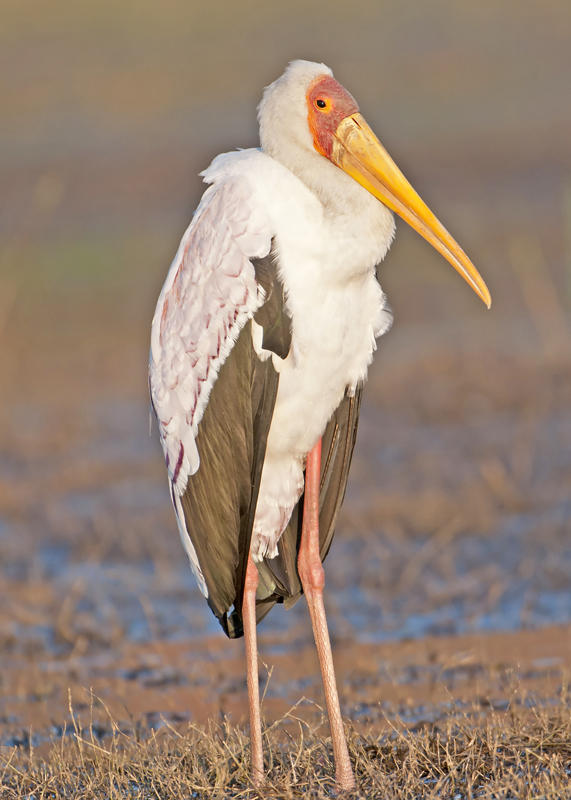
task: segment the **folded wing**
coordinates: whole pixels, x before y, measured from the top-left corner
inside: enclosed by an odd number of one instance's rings
[[[291,327],[277,270],[271,227],[246,180],[236,175],[218,181],[206,191],[171,266],[158,301],[152,327],[149,376],[152,405],[156,414],[179,531],[200,587],[228,637],[242,636],[242,600],[245,572],[267,440],[280,378],[272,359],[287,357],[291,342]],[[322,559],[327,555],[344,494],[356,435],[361,387],[353,396],[346,395],[324,431],[320,507],[320,547]],[[278,544],[278,556],[259,563],[260,583],[257,599],[257,615],[260,620],[276,602],[294,603],[302,592],[296,565],[303,512],[303,496]]]
[[[240,475],[249,485],[250,469],[244,472],[245,465],[250,462],[253,431],[246,421],[251,415],[242,407],[246,398],[265,396],[262,389],[252,393],[249,381],[264,381],[273,371],[271,360],[263,363],[252,353],[252,363],[241,372],[248,350],[249,322],[265,301],[265,289],[257,280],[252,259],[265,257],[271,250],[272,232],[260,204],[256,202],[248,182],[238,175],[218,181],[206,191],[190,225],[184,235],[161,292],[152,324],[149,378],[152,405],[158,421],[160,438],[166,461],[172,498],[180,533],[202,592],[211,600],[215,586],[210,565],[213,558],[220,558],[235,568],[237,564],[237,534],[235,530],[213,531],[217,516],[215,507],[224,501],[225,482],[233,475]],[[186,496],[191,475],[194,492],[208,477],[208,506],[202,511],[211,523],[205,528],[201,516],[185,515],[182,499]],[[212,432],[206,430],[211,424],[204,418],[207,411],[224,429]],[[235,541],[230,552],[224,550],[224,536]],[[211,397],[214,387],[219,385],[220,399]],[[222,473],[216,458],[225,455]],[[233,350],[235,365],[225,365]],[[227,375],[227,386],[219,380],[223,370]],[[270,380],[277,385],[277,375]]]

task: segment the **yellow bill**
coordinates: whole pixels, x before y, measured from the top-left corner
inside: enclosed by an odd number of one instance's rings
[[[335,132],[331,160],[404,220],[434,247],[460,274],[489,308],[491,304],[491,295],[483,279],[466,254],[423,201],[404,176],[360,113],[355,113],[342,120]]]

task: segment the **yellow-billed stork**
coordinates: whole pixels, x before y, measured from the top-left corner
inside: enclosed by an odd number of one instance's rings
[[[260,148],[222,154],[201,174],[209,186],[184,234],[160,295],[151,327],[150,391],[168,471],[170,489],[180,534],[201,590],[229,638],[245,635],[252,749],[252,779],[259,785],[264,775],[258,688],[256,625],[277,601],[289,606],[305,592],[311,616],[331,727],[338,785],[345,790],[355,785],[342,723],[322,595],[324,580],[322,561],[328,552],[345,490],[355,438],[362,387],[379,337],[390,328],[391,314],[375,273],[393,238],[395,211],[450,262],[489,307],[490,291],[469,259],[409,184],[367,124],[354,100],[324,64],[297,60],[264,92],[259,108]]]

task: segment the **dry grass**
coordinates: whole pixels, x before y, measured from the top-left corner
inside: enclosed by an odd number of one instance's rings
[[[145,739],[136,725],[126,732],[112,720],[106,733],[92,724],[83,727],[72,711],[73,729],[52,744],[48,756],[39,758],[33,748],[15,748],[0,755],[0,782],[5,800],[77,798],[178,798],[326,798],[335,794],[330,740],[291,714],[270,727],[264,734],[268,782],[260,794],[248,785],[249,741],[245,731],[226,722],[204,728],[192,725],[178,731],[168,723]],[[392,722],[390,734],[362,736],[352,729],[349,733],[350,749],[360,789],[350,797],[371,798],[519,798],[571,798],[571,717],[565,695],[550,707],[515,700],[505,711],[486,710],[479,706],[468,712],[453,709],[444,721],[409,728]]]

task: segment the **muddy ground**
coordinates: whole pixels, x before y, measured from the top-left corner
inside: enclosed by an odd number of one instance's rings
[[[326,594],[344,714],[358,730],[382,732],[398,719],[413,727],[468,709],[504,709],[511,703],[548,707],[561,699],[571,665],[571,336],[571,186],[569,174],[570,105],[560,102],[567,85],[570,17],[566,3],[509,4],[448,14],[453,5],[442,2],[429,14],[393,10],[390,17],[356,3],[351,19],[338,3],[326,23],[311,11],[312,36],[284,12],[266,10],[251,18],[216,17],[172,3],[168,19],[144,2],[135,15],[103,3],[82,15],[72,9],[24,21],[15,6],[4,14],[2,90],[9,110],[0,133],[0,177],[6,202],[0,220],[0,369],[2,392],[0,411],[0,743],[5,753],[18,744],[40,746],[70,729],[69,697],[84,723],[93,713],[104,731],[110,719],[89,693],[103,699],[113,719],[151,728],[222,717],[244,722],[246,697],[241,643],[226,641],[192,582],[174,523],[156,431],[149,437],[145,370],[150,318],[166,269],[201,188],[194,175],[218,150],[255,143],[254,109],[261,87],[299,52],[328,60],[361,101],[362,109],[414,183],[466,248],[490,285],[495,304],[487,313],[451,269],[402,226],[383,268],[383,283],[395,312],[395,328],[380,344],[366,391],[348,493],[326,569]],[[319,725],[321,693],[306,611],[302,601],[289,613],[277,607],[259,628],[269,724],[297,704],[295,713]]]

